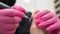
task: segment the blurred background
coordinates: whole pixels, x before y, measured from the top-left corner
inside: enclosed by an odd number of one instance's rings
[[[38,9],[38,10],[42,10],[47,9],[52,11],[53,13],[54,9],[54,5],[53,1],[55,0],[17,0],[15,5],[19,5],[23,7],[28,11],[32,11],[31,12]]]

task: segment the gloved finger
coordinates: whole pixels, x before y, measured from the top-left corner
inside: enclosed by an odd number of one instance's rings
[[[39,18],[34,20],[36,21],[34,22],[38,25],[40,23],[45,21]]]
[[[6,24],[0,23],[0,28],[1,26],[0,32],[5,31],[11,31],[16,30],[16,28],[20,25],[18,24]]]
[[[50,19],[54,17],[53,14],[54,13],[49,13],[41,17],[40,18],[40,19],[45,21]]]
[[[22,18],[18,17],[14,17],[15,21],[15,23],[17,23],[21,22]]]
[[[38,27],[42,28],[46,28],[46,27],[55,23],[56,23],[57,19],[56,21],[56,17],[54,17],[44,22],[38,24]]]
[[[15,33],[15,29],[14,31],[4,31],[0,33],[1,34],[14,34]]]
[[[26,11],[23,7],[19,6],[14,6],[11,8],[24,12]]]
[[[60,29],[60,25],[59,27],[60,23],[59,25],[60,21],[59,23],[56,23],[52,25],[45,29],[48,31],[52,31],[58,29]]]
[[[4,10],[0,10],[0,15],[8,16],[12,17],[16,16],[20,17],[24,17],[26,15],[22,12],[17,10],[11,9],[2,9]]]
[[[35,15],[36,20],[38,18],[39,18],[44,15],[48,14],[50,11],[46,10],[44,10]]]
[[[45,15],[37,19],[36,19],[35,23],[38,24],[41,22],[43,22],[52,18],[53,18],[53,14],[52,16],[53,13],[49,13]]]
[[[10,24],[14,24],[18,23],[23,19],[19,17],[14,16],[16,17],[12,17],[0,16],[0,23]]]
[[[40,19],[36,19],[35,22],[37,26],[40,22]]]

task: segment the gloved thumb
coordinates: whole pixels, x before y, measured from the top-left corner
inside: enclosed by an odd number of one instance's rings
[[[12,6],[12,8],[20,11],[25,12],[26,11],[23,7],[19,6]]]

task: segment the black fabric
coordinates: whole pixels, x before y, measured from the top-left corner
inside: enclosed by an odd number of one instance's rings
[[[21,22],[20,23],[20,24],[15,33],[16,34],[30,34],[30,32],[31,20],[29,23],[29,19],[25,18],[23,18]],[[30,12],[26,12],[26,15],[30,18],[31,18],[31,14],[33,13]]]

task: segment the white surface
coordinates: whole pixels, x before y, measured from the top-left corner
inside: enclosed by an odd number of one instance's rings
[[[16,6],[17,5],[19,5],[23,7],[28,11],[31,11],[35,9],[35,1],[33,0],[28,3],[26,3],[22,0],[17,0]]]
[[[19,5],[23,7],[28,11],[34,11],[36,9],[42,10],[47,9],[53,11],[54,11],[54,7],[53,0],[17,0],[16,5]],[[24,1],[25,1],[25,2],[24,3]]]

